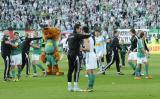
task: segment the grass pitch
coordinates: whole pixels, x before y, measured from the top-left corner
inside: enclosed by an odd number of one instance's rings
[[[67,70],[68,66],[67,59],[65,58],[60,62],[59,62],[61,70],[65,72],[65,74],[66,75],[57,77],[58,76],[37,77],[25,77],[25,71],[23,71],[22,79],[18,82],[3,82],[3,71],[4,67],[2,57],[0,60],[0,99],[159,99],[160,95],[159,93],[160,91],[160,69],[159,65],[160,61],[160,56],[158,55],[152,55],[149,59],[149,72],[153,77],[153,79],[149,80],[144,78],[144,77],[140,80],[134,80],[134,77],[131,75],[133,72],[126,62],[126,67],[122,68],[122,72],[126,74],[124,76],[120,76],[116,74],[116,69],[114,64],[109,71],[107,71],[105,76],[103,75],[96,75],[95,88],[94,86],[95,91],[93,92],[68,92],[67,89]],[[87,78],[84,77],[84,71],[81,71],[80,75],[79,84],[80,88],[85,89],[87,88]],[[39,75],[41,74],[40,70],[37,68]]]

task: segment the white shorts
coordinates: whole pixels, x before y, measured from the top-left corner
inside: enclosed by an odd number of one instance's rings
[[[86,70],[92,69],[96,69],[97,67],[97,61],[96,54],[93,52],[87,52],[86,55]]]
[[[38,61],[40,57],[40,55],[36,54],[32,54],[32,61],[35,61],[33,60]]]
[[[146,57],[140,58],[137,57],[137,64],[143,64],[144,62],[148,62]]]
[[[96,53],[98,58],[99,59],[103,57],[104,56],[104,52],[102,51]]]
[[[23,65],[22,64],[22,55],[20,54],[16,55],[11,55],[11,64],[10,62],[11,66]]]
[[[137,59],[137,52],[131,52],[130,54],[129,52],[128,59],[129,60],[136,61]]]

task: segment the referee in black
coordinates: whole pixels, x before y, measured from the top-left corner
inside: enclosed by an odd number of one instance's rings
[[[80,50],[81,40],[87,38],[91,36],[88,34],[82,34],[81,31],[81,25],[79,24],[75,24],[73,33],[70,35],[69,36],[67,42],[68,40],[68,48],[69,46],[68,55],[68,63],[69,67],[68,72],[68,91],[80,91],[79,87],[78,86],[78,81],[80,69],[80,65],[79,56]],[[74,71],[74,87],[72,87],[72,83],[71,85],[72,79],[72,74]]]
[[[10,41],[9,36],[9,32],[8,31],[4,31],[4,35],[2,39],[1,46],[1,55],[4,61],[5,66],[4,73],[4,81],[8,81],[8,79],[10,76],[10,58],[11,50],[11,46],[9,42],[10,42],[9,39]]]
[[[29,70],[30,66],[30,60],[29,56],[30,46],[31,41],[35,40],[42,39],[42,37],[34,38],[30,38],[28,34],[26,32],[26,36],[23,42],[22,43],[22,65],[20,74],[22,72],[26,64],[26,76],[29,75],[30,69]],[[21,74],[18,75],[21,76]]]

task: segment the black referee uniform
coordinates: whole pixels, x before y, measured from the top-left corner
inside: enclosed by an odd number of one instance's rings
[[[3,58],[5,64],[4,75],[4,80],[7,81],[9,76],[10,76],[10,59],[11,49],[11,45],[6,43],[6,41],[10,40],[9,39],[9,36],[5,35],[4,35],[2,39],[1,46],[1,55]]]
[[[74,71],[74,82],[78,82],[79,75],[80,69],[80,63],[79,58],[80,50],[81,40],[87,38],[91,36],[89,35],[85,35],[74,32],[73,31],[73,35],[72,33],[68,38],[68,43],[69,47],[68,54],[68,63],[69,67],[68,72],[68,82],[72,82],[72,74]]]

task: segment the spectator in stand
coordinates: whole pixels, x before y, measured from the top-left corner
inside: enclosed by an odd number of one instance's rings
[[[0,27],[2,30],[7,29],[7,28],[12,26],[12,28],[17,29],[40,29],[47,25],[48,25],[48,21],[49,19],[49,24],[50,26],[54,26],[61,27],[61,29],[66,30],[69,28],[64,28],[65,23],[75,24],[78,21],[83,23],[91,28],[95,24],[104,24],[109,21],[108,27],[112,28],[110,29],[111,31],[113,27],[116,28],[121,28],[121,29],[134,27],[135,28],[149,28],[158,26],[160,17],[158,15],[159,10],[160,2],[159,0],[74,0],[28,0],[28,2],[23,2],[20,0],[13,0],[9,1],[5,0],[1,0],[0,3],[0,10],[1,14],[0,19]]]

